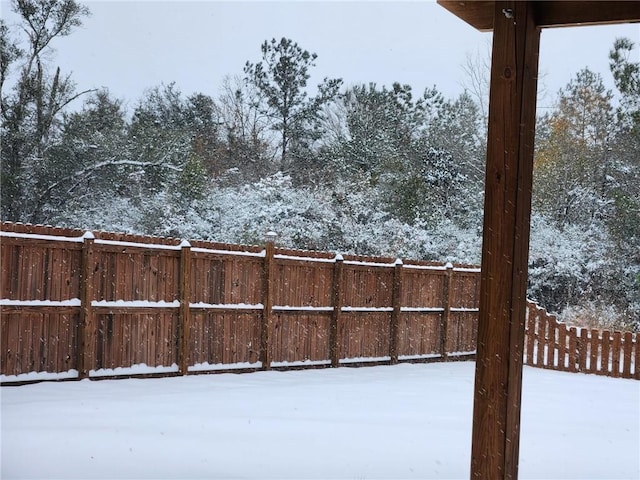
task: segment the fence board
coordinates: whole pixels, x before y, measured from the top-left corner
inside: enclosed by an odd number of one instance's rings
[[[625,378],[631,378],[631,366],[633,343],[633,336],[632,332],[624,332],[623,343],[623,357],[622,376]]]
[[[613,333],[611,353],[611,373],[613,377],[620,377],[620,370],[621,342],[621,333],[618,331],[614,331]]]
[[[588,330],[585,328],[581,328],[579,342],[577,347],[579,352],[579,368],[578,366],[580,372],[588,372],[587,365],[589,356],[590,344],[588,337]]]

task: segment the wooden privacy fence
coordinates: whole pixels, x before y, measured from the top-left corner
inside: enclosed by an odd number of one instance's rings
[[[534,303],[529,302],[528,306],[524,356],[524,364],[532,366],[562,371],[590,373],[618,377],[640,379],[640,333],[634,333],[593,329],[571,326],[558,322],[555,315],[551,315]]]
[[[264,246],[241,246],[199,241],[183,242],[179,240],[4,223],[0,234],[1,288],[0,355],[2,383],[47,379],[98,377],[138,374],[184,374],[202,371],[327,366],[349,364],[474,358],[476,347],[480,273],[478,267],[339,255],[279,249],[270,241]],[[559,370],[578,371],[640,379],[639,334],[570,329],[530,303],[524,359],[526,364]]]
[[[479,287],[479,268],[387,259],[279,249],[270,241],[264,247],[230,245],[199,241],[189,243],[178,240],[5,223],[1,231],[2,307],[2,381],[46,378],[89,377],[143,373],[180,373],[237,368],[250,369],[356,363],[458,358],[474,355]]]

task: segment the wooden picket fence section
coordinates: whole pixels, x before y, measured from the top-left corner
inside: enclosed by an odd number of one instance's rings
[[[49,379],[111,377],[141,374],[172,375],[201,372],[393,363],[408,361],[437,361],[475,358],[480,272],[475,266],[421,262],[282,249],[269,242],[262,246],[246,246],[47,227],[3,222],[0,234],[1,289],[0,306],[0,380],[4,383]],[[530,303],[525,350],[526,365],[640,379],[638,334],[570,329]]]
[[[616,377],[640,379],[640,333],[600,330],[570,326],[557,321],[556,316],[548,313],[534,303],[529,302],[527,316],[524,363],[531,366],[562,371],[588,373]]]
[[[362,257],[276,248],[271,241],[262,246],[244,246],[98,232],[4,223],[1,232],[1,373],[3,382],[37,379],[113,376],[137,374],[175,374],[236,369],[264,369],[470,358],[474,356],[480,269],[470,266],[420,262],[402,262],[393,258]]]

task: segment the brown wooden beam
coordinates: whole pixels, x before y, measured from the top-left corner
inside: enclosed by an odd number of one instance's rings
[[[535,8],[535,19],[538,26],[543,28],[554,27],[611,24],[640,22],[640,1],[537,1]],[[475,28],[481,31],[490,31],[494,29],[493,19],[494,1],[483,1],[437,0],[439,4]]]
[[[473,419],[471,479],[516,479],[518,470],[520,413],[526,297],[527,269],[530,223],[538,62],[540,31],[536,26],[534,16],[534,2],[495,2],[489,114],[480,302]]]

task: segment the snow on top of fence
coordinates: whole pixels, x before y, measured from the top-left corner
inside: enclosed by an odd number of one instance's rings
[[[220,255],[232,255],[243,256],[266,257],[265,249],[259,252],[239,251],[229,250],[211,249],[199,247],[192,247],[191,250],[192,252],[205,253]]]
[[[72,306],[77,307],[81,306],[81,301],[77,297],[72,299],[64,300],[60,301],[44,300],[22,300],[4,299],[0,299],[0,306],[46,306],[57,307]]]
[[[181,250],[182,246],[180,245],[170,245],[150,243],[132,242],[117,240],[96,239],[95,242],[97,244],[112,245],[118,246],[139,248],[150,249],[177,250]]]
[[[444,265],[419,265],[409,264],[405,264],[404,263],[403,268],[411,269],[424,270],[438,270],[442,271],[446,270],[446,266]]]
[[[445,311],[445,308],[441,307],[401,307],[400,310],[402,312],[441,312]]]
[[[92,307],[115,307],[138,308],[145,308],[149,307],[156,308],[176,308],[180,306],[180,303],[177,299],[171,302],[161,301],[149,301],[145,300],[127,301],[123,300],[109,301],[104,300],[98,301],[93,300],[91,303]]]
[[[373,267],[387,267],[394,268],[395,266],[395,262],[393,263],[383,263],[369,262],[361,261],[349,260],[345,260],[344,263],[346,265],[359,265]]]
[[[190,308],[211,309],[263,309],[264,307],[263,303],[251,304],[242,303],[236,304],[213,304],[202,302],[195,303],[189,303]]]
[[[389,312],[393,311],[393,307],[359,307],[345,306],[341,308],[341,311],[346,312]]]
[[[300,256],[280,254],[275,254],[274,257],[276,259],[280,259],[300,261],[316,262],[335,263],[337,258],[337,256],[333,258],[309,257],[305,256]]]
[[[84,235],[77,237],[70,237],[50,235],[37,234],[0,231],[0,236],[4,237],[19,238],[53,241],[68,242],[80,243],[84,242],[85,237],[86,233]]]
[[[274,306],[271,308],[275,311],[332,311],[335,309],[329,305],[329,307],[311,306],[294,306],[285,305],[281,306]]]

